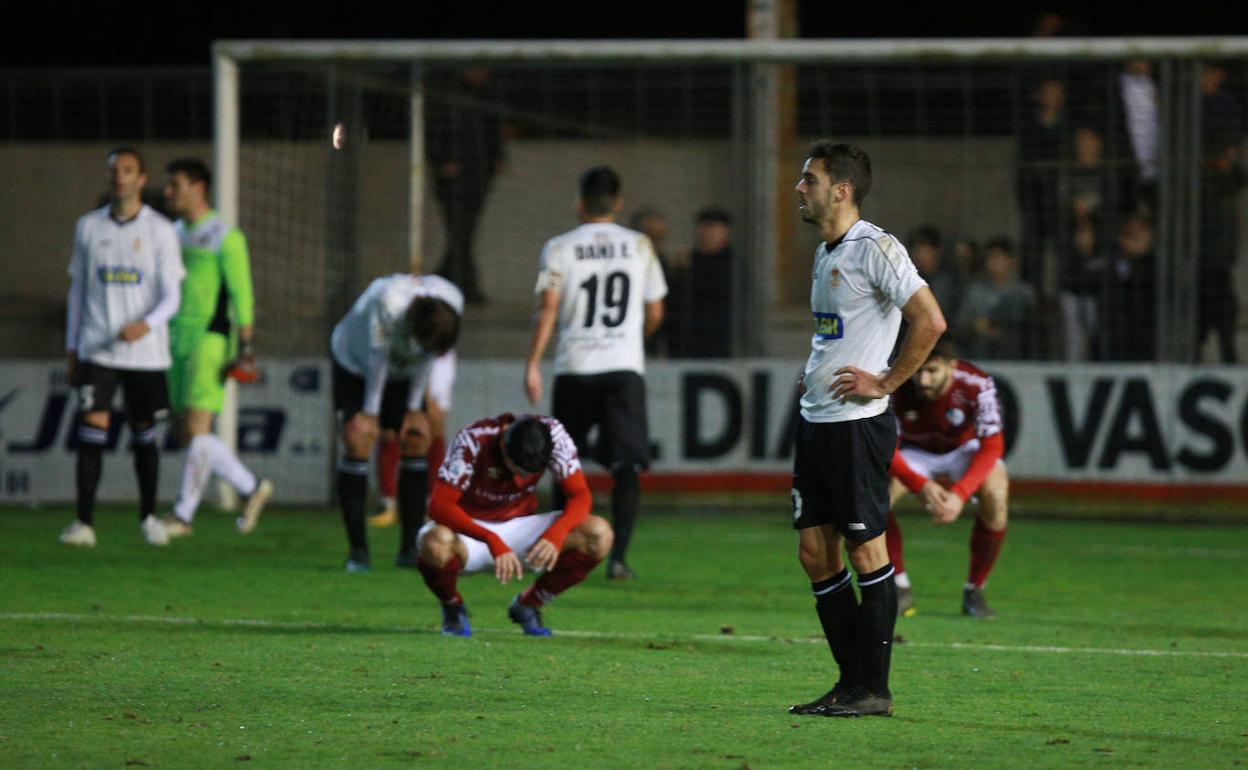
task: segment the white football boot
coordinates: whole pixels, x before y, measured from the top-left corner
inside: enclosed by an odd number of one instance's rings
[[[71,524],[62,531],[59,537],[59,542],[63,544],[84,547],[96,547],[96,536],[93,527],[75,519]]]

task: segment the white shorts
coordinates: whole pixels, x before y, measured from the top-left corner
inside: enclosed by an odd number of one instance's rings
[[[912,446],[901,446],[900,453],[908,466],[916,472],[929,479],[941,476],[947,476],[955,482],[961,479],[966,472],[974,456],[980,448],[979,439],[972,439],[950,452],[941,454],[929,452]],[[998,459],[998,464],[1003,461]]]
[[[474,519],[474,523],[498,535],[522,562],[529,550],[549,527],[562,514],[561,510],[545,513],[522,516],[501,522],[496,522]],[[467,548],[468,558],[460,574],[468,574],[485,571],[494,566],[494,559],[486,543],[469,536],[457,533],[458,537],[464,542]],[[418,534],[418,541],[438,523],[430,520],[423,525]]]

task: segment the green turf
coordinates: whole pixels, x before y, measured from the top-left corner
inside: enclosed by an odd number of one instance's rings
[[[1230,767],[1248,761],[1248,534],[1242,528],[1015,521],[988,594],[1000,617],[978,622],[957,614],[969,523],[936,530],[917,518],[903,520],[919,613],[900,622],[892,672],[897,716],[847,721],[787,715],[786,706],[820,695],[834,679],[781,499],[768,511],[647,512],[634,543],[635,583],[609,585],[598,571],[547,610],[553,639],[524,638],[506,619],[505,607],[514,590],[482,575],[460,582],[478,634],[470,640],[437,636],[438,608],[415,572],[389,567],[395,532],[373,533],[376,570],[367,576],[342,574],[343,538],[337,516],[325,511],[273,511],[250,538],[237,536],[226,516],[205,514],[194,536],[161,550],[143,545],[132,514],[107,509],[98,515],[99,548],[86,551],[57,546],[54,536],[70,517],[66,510],[0,510],[0,767],[690,767]]]

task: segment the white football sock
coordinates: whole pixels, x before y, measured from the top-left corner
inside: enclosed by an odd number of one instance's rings
[[[256,490],[257,482],[255,475],[244,466],[232,449],[225,444],[216,434],[208,434],[203,436],[196,437],[197,441],[202,438],[208,441],[208,450],[212,471],[227,481],[240,495],[247,496]]]
[[[201,434],[191,441],[183,466],[178,498],[174,506],[174,513],[176,517],[189,524],[193,519],[212,474],[211,460],[209,456],[209,444],[203,440],[209,437]]]
[[[910,588],[911,584],[907,573],[903,572],[897,572],[894,576],[895,583],[897,588],[902,589]]]

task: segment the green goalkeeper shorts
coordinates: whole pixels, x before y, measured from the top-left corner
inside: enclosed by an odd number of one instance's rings
[[[171,350],[172,364],[167,377],[173,412],[184,412],[189,409],[203,410],[216,414],[222,410],[224,402],[224,374],[228,361],[228,340],[226,336],[215,332],[201,331],[188,331],[171,328]]]

